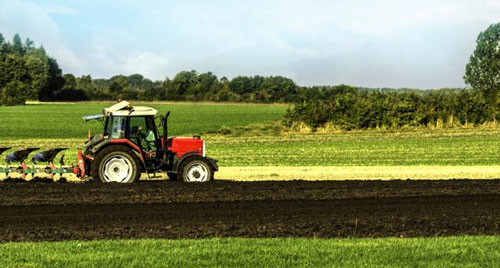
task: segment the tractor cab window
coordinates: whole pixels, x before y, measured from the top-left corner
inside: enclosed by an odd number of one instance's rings
[[[107,133],[111,139],[116,139],[123,138],[125,137],[126,123],[126,117],[118,116],[114,116],[109,119]]]
[[[130,117],[129,130],[129,136],[130,140],[147,151],[152,151],[156,150],[156,135],[155,131],[154,126],[149,119],[153,119],[148,117]]]

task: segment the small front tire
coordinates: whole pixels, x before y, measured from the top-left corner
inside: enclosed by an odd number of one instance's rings
[[[205,182],[212,181],[214,177],[214,171],[210,163],[204,158],[200,156],[193,156],[183,161],[179,169],[178,179],[179,177],[184,182]]]

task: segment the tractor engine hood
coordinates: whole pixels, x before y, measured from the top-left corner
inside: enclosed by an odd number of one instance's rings
[[[205,141],[200,138],[200,136],[195,136],[193,137],[175,137],[169,139],[169,150],[173,152],[177,157],[181,158],[184,154],[191,153],[196,153],[202,156],[205,156]]]

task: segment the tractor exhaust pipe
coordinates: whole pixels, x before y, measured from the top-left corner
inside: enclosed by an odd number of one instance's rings
[[[163,162],[166,163],[168,162],[167,156],[168,148],[168,118],[170,114],[170,111],[168,111],[165,115],[162,120],[163,130],[163,147],[164,145],[163,152]]]

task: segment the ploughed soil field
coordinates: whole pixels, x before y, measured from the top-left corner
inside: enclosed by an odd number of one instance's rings
[[[500,180],[472,180],[418,181],[403,180],[399,181],[289,181],[241,182],[219,181],[201,184],[189,184],[174,182],[143,182],[131,185],[122,185],[87,183],[0,182],[0,242],[13,241],[42,241],[132,238],[191,238],[214,237],[316,237],[320,238],[343,237],[398,237],[500,234]]]

